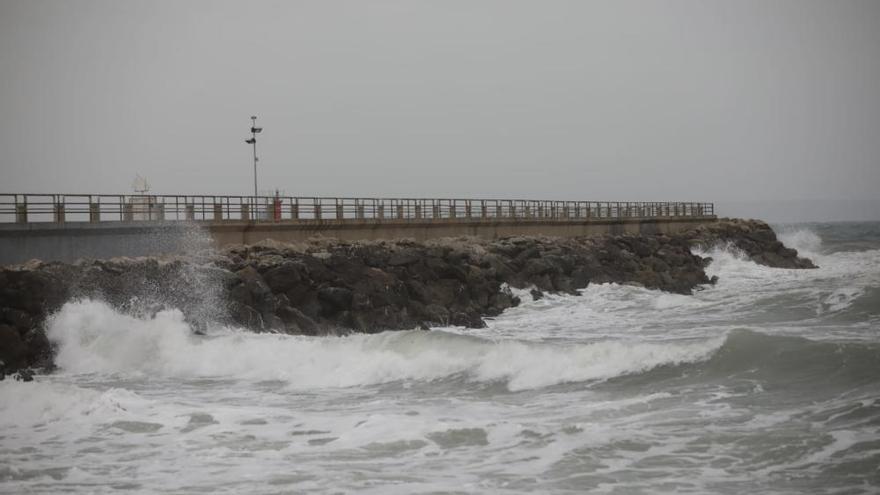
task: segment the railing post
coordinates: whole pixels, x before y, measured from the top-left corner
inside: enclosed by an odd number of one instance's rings
[[[320,204],[316,202],[314,205],[314,218],[319,221],[322,217],[321,205]]]
[[[397,216],[398,219],[403,219],[404,217],[404,210],[403,205],[399,204],[398,204],[396,208]]]
[[[100,206],[98,203],[90,202],[89,205],[89,219],[90,223],[100,223]]]
[[[485,219],[488,215],[486,204],[485,200],[481,200],[481,217]]]
[[[470,200],[466,200],[465,209],[465,213],[467,218],[470,219],[472,216],[472,205]]]
[[[213,206],[213,220],[216,221],[222,221],[223,219],[223,205],[221,204],[214,203]]]
[[[452,219],[456,218],[456,204],[455,200],[450,200],[449,205],[449,218]]]
[[[384,203],[380,203],[377,207],[377,218],[381,220],[384,219]]]
[[[275,223],[282,220],[282,203],[280,198],[276,197],[272,201],[273,208],[272,215],[272,219]]]
[[[28,218],[27,203],[17,203],[15,209],[16,207],[16,223],[20,224],[24,224],[28,222]]]
[[[65,223],[65,207],[64,203],[60,202],[56,202],[54,205],[54,223]]]
[[[416,219],[421,219],[422,217],[422,208],[421,204],[416,204],[414,207],[414,214]]]
[[[246,203],[242,203],[240,204],[241,214],[241,220],[244,221],[249,221],[251,216],[250,213],[250,205]]]
[[[344,206],[341,204],[337,202],[336,207],[336,219],[339,220],[343,220],[344,218]]]
[[[363,204],[357,204],[356,207],[356,218],[361,220],[364,219],[364,213],[365,209]]]
[[[299,206],[298,202],[297,202],[290,204],[291,208],[291,219],[294,220],[298,220],[300,216],[299,213]]]

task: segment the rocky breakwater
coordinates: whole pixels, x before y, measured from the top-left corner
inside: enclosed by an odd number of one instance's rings
[[[753,261],[762,265],[779,268],[798,269],[816,268],[813,262],[806,258],[799,257],[797,250],[785,246],[777,238],[775,233],[767,223],[759,220],[748,220],[724,218],[717,222],[704,224],[690,231],[677,235],[685,238],[695,247],[706,249],[717,246],[726,247],[735,247]]]
[[[431,327],[437,325],[484,326],[483,317],[496,315],[520,302],[508,287],[533,288],[531,297],[540,297],[543,291],[574,293],[592,283],[626,283],[688,295],[698,286],[713,283],[703,271],[709,260],[690,252],[695,245],[734,244],[761,263],[798,268],[813,265],[779,244],[772,230],[761,221],[727,221],[675,235],[625,235],[583,238],[515,237],[492,241],[469,238],[444,239],[423,243],[409,241],[349,242],[322,240],[294,245],[268,243],[230,248],[220,252],[196,253],[192,257],[86,260],[71,264],[34,262],[0,269],[0,374],[31,367],[52,367],[52,347],[45,333],[45,321],[68,300],[83,298],[101,299],[122,311],[146,317],[167,306],[180,309],[198,333],[214,324],[231,325],[261,332],[319,335]]]

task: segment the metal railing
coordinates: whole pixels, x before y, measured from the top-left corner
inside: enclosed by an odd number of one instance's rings
[[[698,202],[614,202],[499,199],[346,198],[314,197],[187,195],[94,195],[72,194],[0,194],[0,223],[133,222],[182,221],[215,222],[243,221],[254,222],[344,222],[449,221],[461,222],[512,219],[523,221],[582,221],[588,219],[639,219],[685,217],[714,217],[714,204]]]

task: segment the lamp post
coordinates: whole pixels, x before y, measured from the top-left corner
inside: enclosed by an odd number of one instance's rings
[[[251,133],[252,131],[252,138],[246,140],[245,142],[253,145],[253,155],[254,177],[254,200],[255,202],[258,194],[257,183],[257,165],[258,159],[256,149],[256,134],[261,132],[262,128],[256,126],[256,116],[251,116],[252,122]]]

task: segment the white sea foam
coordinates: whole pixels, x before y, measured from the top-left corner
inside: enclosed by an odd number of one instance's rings
[[[860,297],[864,295],[864,289],[853,287],[842,287],[834,290],[823,299],[818,310],[819,313],[832,312],[838,312],[848,308]]]
[[[624,374],[641,372],[657,366],[705,359],[723,343],[719,338],[692,342],[637,343],[610,341],[572,345],[543,344],[509,340],[495,342],[437,331],[410,331],[328,338],[259,334],[232,331],[210,337],[200,337],[192,334],[181,313],[173,310],[160,312],[150,319],[141,319],[118,313],[102,302],[86,300],[66,304],[49,323],[49,338],[58,345],[57,365],[69,374],[98,373],[170,376],[177,377],[230,377],[262,380],[275,379],[288,381],[293,388],[342,387],[379,384],[401,380],[436,380],[462,374],[471,381],[503,381],[513,391],[563,383],[605,379]]]
[[[822,251],[822,240],[820,236],[810,229],[802,227],[788,229],[782,229],[777,234],[777,239],[786,246],[797,250],[800,256],[809,257],[820,255]]]
[[[100,391],[64,384],[41,381],[26,383],[10,380],[5,380],[0,383],[0,428],[6,429],[47,425],[58,422],[91,423],[106,421],[110,418],[121,419],[130,419],[143,413],[152,407],[151,403],[133,392],[125,389],[115,388]]]

